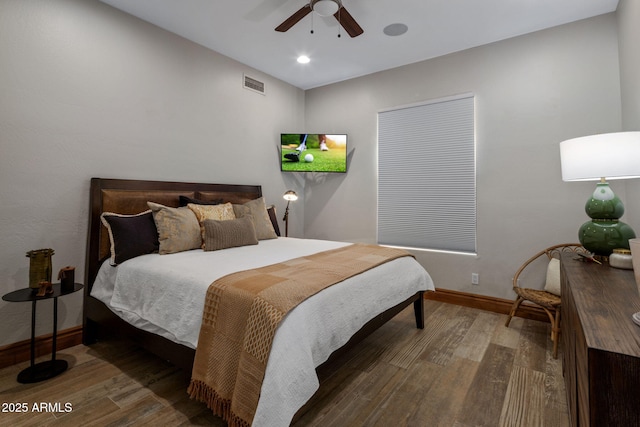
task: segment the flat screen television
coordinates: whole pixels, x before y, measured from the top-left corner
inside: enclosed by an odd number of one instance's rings
[[[347,134],[307,134],[281,133],[281,171],[286,172],[324,172],[345,173],[347,170]]]

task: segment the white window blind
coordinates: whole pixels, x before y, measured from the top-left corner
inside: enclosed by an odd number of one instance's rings
[[[476,189],[474,111],[474,95],[465,95],[379,112],[378,117],[378,243],[389,245],[476,253]]]

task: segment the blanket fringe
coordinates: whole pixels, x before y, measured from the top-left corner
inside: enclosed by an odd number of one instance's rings
[[[192,400],[193,399],[205,403],[210,410],[217,416],[221,417],[228,425],[228,427],[250,427],[250,424],[232,412],[230,400],[221,398],[212,388],[208,386],[202,381],[192,379],[188,388],[187,392]]]

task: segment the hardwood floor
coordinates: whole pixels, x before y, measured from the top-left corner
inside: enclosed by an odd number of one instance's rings
[[[338,369],[320,373],[325,379],[320,389],[302,411],[294,426],[568,426],[568,416],[560,357],[553,360],[548,324],[514,317],[509,328],[503,327],[506,316],[480,310],[426,300],[426,329],[416,330],[411,306],[364,341],[357,350],[344,356]],[[70,369],[58,377],[41,383],[25,385],[17,383],[16,376],[29,363],[23,363],[0,370],[0,425],[5,426],[137,426],[226,425],[201,404],[187,397],[188,374],[132,345],[103,342],[90,347],[80,345],[58,352],[58,358],[69,361]],[[15,413],[15,403],[26,403],[27,412]]]

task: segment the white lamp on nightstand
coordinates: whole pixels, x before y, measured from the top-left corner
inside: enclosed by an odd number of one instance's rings
[[[632,228],[618,219],[624,214],[624,207],[621,201],[610,188],[606,180],[636,178],[640,177],[640,132],[621,132],[588,136],[560,142],[563,181],[577,181],[600,180],[592,196],[585,205],[585,211],[592,220],[583,224],[579,230],[579,240],[586,249],[598,255],[609,256],[614,249],[621,248],[631,249],[636,283],[640,292],[640,242]],[[632,314],[633,321],[640,326],[640,312]]]
[[[640,177],[640,132],[619,132],[594,135],[567,140],[560,143],[562,177],[564,181],[600,181],[592,195],[585,205],[585,211],[591,219],[580,227],[578,236],[581,244],[588,250],[597,255],[608,256],[614,249],[623,248],[629,249],[629,239],[634,238],[636,234],[630,226],[619,220],[624,212],[624,206],[609,186],[607,180],[636,178]]]

